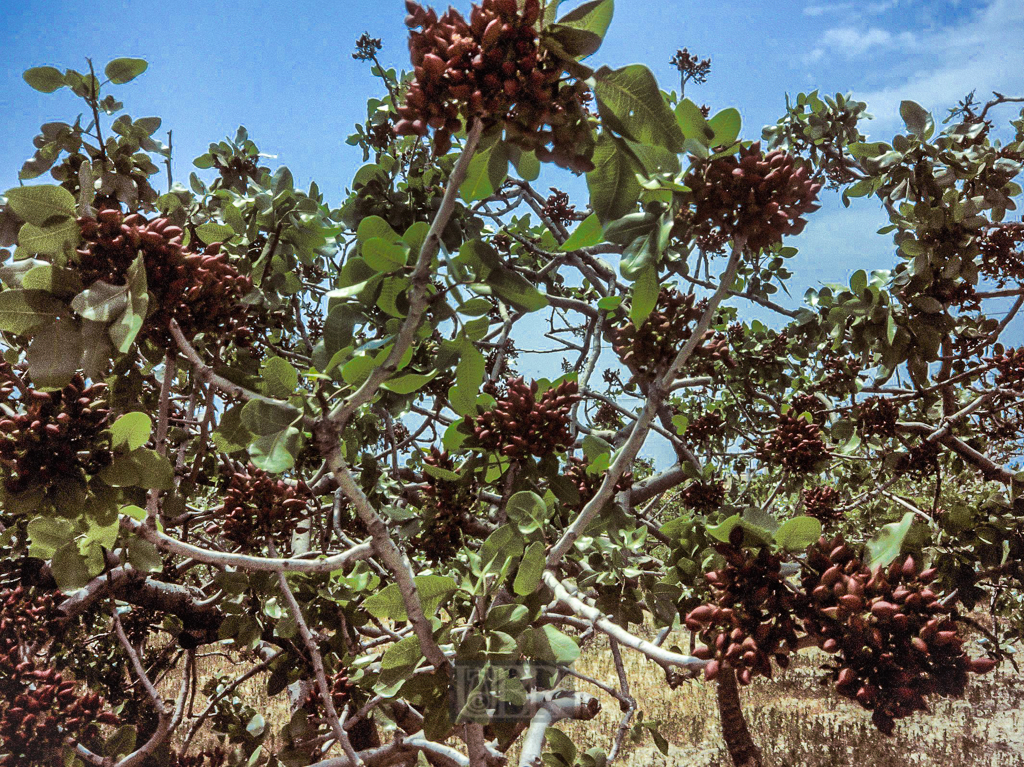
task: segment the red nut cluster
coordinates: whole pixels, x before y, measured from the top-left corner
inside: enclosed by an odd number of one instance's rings
[[[101,396],[106,384],[98,383],[87,386],[79,374],[63,390],[51,392],[30,390],[22,400],[23,414],[0,417],[0,467],[5,489],[12,494],[21,493],[33,487],[48,486],[54,483],[82,481],[110,463],[110,450],[97,448],[98,437],[107,424],[109,413]]]
[[[570,200],[568,194],[553,187],[551,189],[552,194],[546,199],[545,204],[542,209],[543,214],[548,220],[553,222],[558,225],[565,226],[576,218],[576,211],[575,207],[569,204]]]
[[[725,486],[723,480],[715,481],[694,481],[681,491],[679,498],[680,502],[684,507],[692,509],[699,513],[706,514],[720,508],[725,499]]]
[[[809,601],[804,627],[824,651],[837,656],[832,675],[838,692],[872,711],[872,721],[881,732],[891,736],[895,720],[927,708],[925,698],[930,695],[962,696],[969,672],[985,673],[997,664],[990,658],[970,659],[964,652],[957,625],[929,586],[935,575],[935,570],[922,570],[912,555],[894,562],[886,569],[869,570],[853,550],[838,537],[830,541],[823,538],[809,549],[800,584]]]
[[[123,215],[118,209],[103,209],[93,218],[79,218],[78,222],[85,245],[77,250],[77,267],[85,285],[100,280],[116,285],[125,285],[129,268],[141,251],[145,267],[148,289],[155,297],[143,328],[145,335],[162,348],[174,346],[168,328],[171,320],[175,319],[188,339],[202,332],[247,332],[242,323],[245,308],[238,302],[252,289],[251,279],[238,273],[217,242],[207,246],[203,253],[185,251],[182,247],[182,230],[163,217],[149,221],[139,214]]]
[[[568,466],[565,472],[565,477],[571,482],[578,492],[580,499],[577,509],[582,509],[596,494],[603,481],[603,475],[588,472],[588,460],[571,455],[568,462]],[[633,473],[628,471],[622,474],[616,483],[614,489],[615,493],[622,492],[631,489],[633,482]]]
[[[710,160],[699,165],[687,175],[685,183],[692,191],[694,207],[691,217],[687,217],[679,223],[689,223],[689,235],[698,238],[745,238],[747,249],[754,253],[779,243],[785,235],[799,234],[807,224],[803,215],[818,209],[816,199],[821,186],[810,179],[806,167],[798,167],[793,157],[779,150],[763,154],[758,143],[740,149],[738,157],[733,155]]]
[[[61,748],[68,737],[78,740],[95,736],[98,731],[97,724],[116,724],[118,720],[98,693],[81,692],[78,683],[65,677],[52,668],[40,668],[28,652],[36,652],[49,641],[58,619],[56,592],[32,594],[19,586],[0,592],[0,755],[0,767],[21,767],[25,765],[60,764]]]
[[[996,385],[1002,387],[1019,391],[1024,390],[1024,346],[1016,349],[1011,349],[991,360],[999,372],[995,380]]]
[[[311,491],[303,482],[293,486],[260,470],[250,464],[245,471],[238,471],[231,474],[223,504],[216,514],[220,528],[227,539],[243,547],[251,547],[259,541],[271,540],[280,548],[289,548],[292,534],[300,524],[307,520],[309,507],[313,499]]]
[[[829,522],[841,518],[842,512],[836,508],[842,498],[841,493],[833,487],[825,486],[817,486],[804,489],[801,494],[804,510],[807,515],[815,518],[822,522]]]
[[[577,381],[567,380],[537,396],[538,386],[536,381],[526,384],[521,376],[507,382],[507,391],[498,398],[494,408],[481,413],[475,418],[466,415],[465,423],[472,433],[468,445],[497,451],[515,461],[531,456],[542,457],[571,446],[572,442],[569,429],[571,408],[579,399]],[[496,391],[494,386],[485,386],[485,390]]]
[[[473,117],[481,118],[486,126],[502,123],[508,140],[526,150],[534,150],[539,159],[582,172],[594,169],[590,157],[593,145],[584,108],[585,84],[562,82],[563,69],[557,59],[541,50],[538,25],[541,13],[540,0],[525,0],[521,11],[516,0],[486,0],[474,6],[468,22],[453,8],[441,16],[408,0],[406,24],[412,29],[409,44],[415,79],[406,94],[394,131],[400,135],[424,135],[433,127],[438,151],[447,151],[451,136]]]
[[[890,398],[872,396],[868,398],[859,404],[857,408],[856,423],[858,431],[865,440],[878,435],[884,439],[890,439],[896,437],[896,423],[899,416],[899,408]]]
[[[862,367],[859,361],[852,358],[830,357],[823,364],[824,377],[817,383],[816,388],[833,397],[839,397],[855,391],[854,383]]]
[[[797,621],[795,615],[796,601],[780,575],[781,560],[763,547],[755,556],[739,546],[744,531],[738,526],[730,537],[732,544],[717,544],[716,548],[726,560],[725,567],[705,574],[715,596],[713,603],[699,606],[686,615],[685,624],[691,631],[698,632],[705,643],[694,649],[694,656],[708,661],[703,673],[709,681],[717,677],[723,664],[733,667],[741,684],[748,684],[754,676],[772,677],[771,660],[773,656],[781,667],[788,667],[788,655],[797,649]]]
[[[228,756],[227,752],[221,747],[218,747],[202,751],[192,755],[176,754],[172,756],[168,767],[223,767],[227,764]]]
[[[476,504],[476,488],[474,484],[440,478],[425,472],[425,482],[421,487],[422,494],[421,509],[421,532],[415,541],[417,551],[422,551],[431,562],[441,562],[450,560],[461,545],[464,520]],[[424,457],[424,464],[451,472],[455,471],[454,460],[446,453],[433,448]]]
[[[697,418],[687,426],[684,435],[691,443],[702,444],[709,442],[712,438],[720,436],[724,432],[725,423],[721,416],[715,411],[708,411]]]
[[[610,330],[609,336],[615,353],[631,370],[647,377],[653,377],[670,365],[680,349],[692,335],[694,324],[703,316],[694,294],[682,294],[674,289],[663,289],[660,294],[655,308],[639,328],[630,320],[624,318]],[[709,369],[710,363],[721,361],[730,366],[734,365],[729,355],[727,338],[722,334],[709,332],[705,333],[704,343],[696,348],[690,358],[690,364]]]
[[[906,453],[900,456],[894,467],[894,473],[898,475],[907,475],[918,481],[937,474],[939,467],[938,460],[942,450],[937,443],[922,440]]]
[[[1005,224],[985,233],[978,238],[982,259],[981,271],[986,276],[996,281],[998,287],[1003,288],[1007,283],[1024,281],[1024,223]]]
[[[828,406],[813,394],[800,394],[792,397],[791,402],[793,412],[800,414],[806,412],[810,414],[814,422],[819,425],[823,425],[827,422],[828,416]]]
[[[785,469],[797,473],[806,473],[813,470],[829,457],[829,453],[820,436],[819,426],[787,413],[780,416],[777,427],[764,443],[757,446],[756,455],[760,460],[781,466]]]

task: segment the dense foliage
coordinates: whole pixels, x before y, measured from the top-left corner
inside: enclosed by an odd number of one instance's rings
[[[629,693],[620,648],[663,666],[668,685],[699,674],[717,685],[726,740],[736,764],[760,762],[741,716],[736,684],[786,669],[793,653],[815,645],[830,656],[822,676],[867,711],[885,735],[936,696],[961,696],[972,674],[994,669],[1023,630],[1024,474],[1020,473],[1024,352],[1003,338],[1024,303],[1024,224],[1006,219],[1022,192],[1024,113],[1004,115],[1019,98],[964,99],[940,128],[922,105],[902,102],[906,130],[885,143],[864,138],[865,103],[801,93],[756,141],[742,140],[739,110],[713,111],[659,85],[645,65],[591,68],[612,16],[612,0],[591,0],[559,16],[556,2],[485,0],[467,18],[408,4],[412,71],[399,73],[380,64],[381,42],[364,34],[356,48],[385,90],[350,140],[365,156],[345,199],[329,204],[317,186],[297,190],[287,168],[269,169],[244,128],[196,159],[187,187],[173,181],[172,151],[158,139],[159,117],[131,118],[111,91],[146,71],[142,59],[115,59],[99,75],[43,66],[25,72],[26,83],[44,93],[70,87],[90,116],[43,126],[17,186],[0,197],[0,308],[0,551],[0,764],[171,767],[392,764],[499,765],[518,742],[523,765],[601,766],[618,755],[627,736],[665,742]],[[825,189],[876,200],[888,212],[895,263],[810,292],[796,309],[775,302],[791,281],[794,245]],[[608,749],[579,753],[555,722],[594,718],[600,703],[581,676],[576,691],[507,679],[509,664],[531,661],[565,669],[596,630],[611,641],[623,716]],[[275,726],[234,692],[252,675],[289,702],[290,721]],[[533,188],[545,162],[587,177],[587,204]],[[215,644],[245,662],[237,676],[200,677],[195,658]],[[452,691],[471,667],[473,681],[503,679],[485,710]],[[684,85],[706,81],[712,64],[682,49],[674,59]],[[675,463],[655,469],[636,459],[649,436],[668,445]],[[666,648],[670,628],[684,625],[703,643]]]

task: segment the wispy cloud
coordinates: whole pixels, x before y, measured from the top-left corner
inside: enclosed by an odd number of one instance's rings
[[[880,1],[863,4],[859,4],[851,2],[844,2],[806,5],[803,9],[803,14],[809,17],[838,16],[842,15],[855,18],[864,15],[879,15],[897,6],[901,0],[878,0]]]
[[[866,126],[883,132],[899,126],[898,107],[902,99],[913,99],[932,111],[936,118],[942,118],[945,109],[952,107],[972,89],[976,88],[979,98],[984,98],[993,90],[1019,95],[1024,92],[1024,6],[1020,0],[993,0],[966,22],[941,28],[918,37],[914,49],[920,55],[918,63],[901,77],[899,67],[892,67],[888,85],[855,95],[869,104],[869,109],[876,117],[875,125]]]

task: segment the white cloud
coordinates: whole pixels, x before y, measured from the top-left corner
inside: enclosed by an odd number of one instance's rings
[[[840,55],[846,58],[852,58],[862,56],[870,51],[891,49],[897,47],[905,51],[914,50],[917,45],[917,37],[912,33],[907,31],[896,34],[884,29],[873,27],[863,30],[850,26],[827,29],[820,39],[820,44],[804,56],[805,63],[815,63],[827,54]]]
[[[976,89],[979,100],[985,100],[992,90],[1017,95],[1024,92],[1024,6],[1019,0],[993,0],[969,20],[931,32],[917,39],[913,49],[924,59],[902,77],[890,77],[889,85],[854,95],[868,103],[869,111],[876,116],[875,123],[864,126],[880,135],[899,127],[898,106],[902,99],[913,99],[929,109],[938,120],[971,90]],[[890,70],[896,75],[900,68],[894,67]]]
[[[803,14],[810,17],[818,17],[826,15],[833,15],[852,8],[853,4],[849,2],[823,5],[811,5],[804,7]]]

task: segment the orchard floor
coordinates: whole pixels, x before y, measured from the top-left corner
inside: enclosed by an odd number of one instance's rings
[[[872,727],[869,714],[832,691],[831,685],[818,685],[824,653],[803,651],[788,670],[773,680],[756,680],[740,692],[753,738],[762,749],[766,764],[775,767],[932,767],[1024,767],[1024,674],[1018,675],[1008,663],[985,676],[972,676],[964,699],[933,701],[931,712],[899,721],[893,737],[883,736]],[[686,682],[672,690],[659,667],[630,652],[622,653],[632,688],[645,722],[660,720],[659,730],[669,743],[669,755],[662,755],[646,731],[636,743],[627,735],[615,767],[732,767],[721,739],[714,686],[699,679]],[[622,715],[614,698],[576,679],[577,688],[599,696],[603,708],[596,719],[587,723],[563,722],[558,726],[569,734],[581,752],[594,746],[608,750]],[[246,682],[235,694],[268,718],[268,746],[273,750],[274,734],[287,717],[286,695],[267,699],[265,680],[257,677]],[[614,687],[616,674],[606,640],[601,636],[586,644],[575,668]],[[200,675],[223,673],[234,675],[243,671],[222,654],[214,653],[198,662]],[[686,632],[668,639],[684,649],[689,645]],[[197,694],[195,711],[205,708],[204,696]],[[197,744],[214,742],[211,734],[197,737]],[[518,764],[518,750],[509,753],[509,765]],[[1024,653],[1018,653],[1017,660],[1024,667]]]

